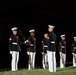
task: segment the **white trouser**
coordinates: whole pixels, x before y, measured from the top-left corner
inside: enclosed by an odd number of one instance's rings
[[[73,57],[73,67],[76,67],[76,54],[74,54]]]
[[[44,53],[44,57],[42,59],[43,68],[45,69],[45,67],[48,67],[48,57],[47,53]]]
[[[61,55],[60,53],[60,68],[64,68],[65,67],[66,59],[66,54],[62,53]]]
[[[36,52],[30,52],[30,55],[31,67],[29,63],[28,65],[28,69],[30,70],[32,65],[33,70],[35,67],[35,58]]]
[[[48,54],[48,62],[49,68],[49,72],[56,72],[56,52],[49,51],[47,52]]]
[[[19,56],[19,52],[13,51],[12,50],[12,55],[11,68],[12,71],[17,71],[18,70],[18,66]]]

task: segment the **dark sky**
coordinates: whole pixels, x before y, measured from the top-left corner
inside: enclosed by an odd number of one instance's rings
[[[10,28],[14,26],[18,26],[19,29],[21,29],[26,38],[29,36],[29,32],[28,34],[29,29],[35,28],[34,29],[36,30],[37,46],[36,64],[37,66],[42,64],[41,63],[40,45],[40,44],[43,37],[43,35],[46,31],[47,33],[48,24],[52,24],[56,26],[55,29],[55,33],[57,34],[58,38],[58,43],[60,39],[60,35],[62,34],[66,34],[67,48],[67,61],[72,61],[72,57],[70,47],[73,40],[73,36],[75,36],[76,34],[76,27],[75,29],[76,22],[76,18],[75,20],[76,16],[75,7],[76,7],[74,2],[68,1],[70,2],[53,2],[49,0],[43,1],[45,0],[38,0],[34,1],[32,0],[28,0],[22,1],[24,0],[18,1],[12,0],[14,1],[6,0],[7,1],[2,0],[0,3],[0,33],[1,31],[0,40],[1,44],[0,45],[0,58],[1,62],[0,67],[5,67],[5,68],[9,66],[10,68],[11,55],[9,54],[8,43],[9,36],[11,35],[11,31]],[[22,50],[22,52],[20,54],[20,60],[19,64],[22,65],[19,67],[25,67],[27,64],[27,56],[25,48],[26,50],[26,48],[25,45],[21,46]],[[59,57],[58,50],[57,51],[57,61],[59,61]],[[21,40],[23,41],[22,37]],[[39,60],[40,62],[38,62]]]

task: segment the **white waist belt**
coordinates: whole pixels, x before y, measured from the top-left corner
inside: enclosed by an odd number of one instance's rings
[[[16,45],[18,44],[14,42],[12,44]]]
[[[53,41],[51,41],[51,43],[56,43]]]
[[[45,45],[44,45],[44,47],[49,47]]]
[[[30,44],[30,46],[33,46],[33,44]]]
[[[61,46],[61,48],[65,48],[65,46]]]
[[[76,47],[73,48],[76,49]]]

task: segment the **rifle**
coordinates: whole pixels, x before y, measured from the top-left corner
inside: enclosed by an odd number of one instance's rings
[[[28,48],[29,54],[29,59],[28,63],[29,67],[29,70],[33,68],[32,65],[30,53],[30,48]],[[34,49],[36,52],[36,48],[35,41],[36,41],[34,37]],[[30,46],[30,42],[28,42],[29,47]]]
[[[45,58],[44,47],[44,43],[43,46],[43,52],[42,57],[44,61],[45,67],[46,68],[47,67],[46,64]]]
[[[62,55],[62,62],[65,67],[64,59]]]
[[[64,58],[61,53],[60,59],[62,56],[62,62],[65,67]],[[62,49],[61,47],[61,51],[62,53]],[[60,46],[62,47],[61,43]]]
[[[36,42],[35,44],[36,41],[34,37],[34,49],[36,53]]]
[[[29,70],[31,68],[32,69],[31,59],[30,52],[30,48],[26,48],[27,51],[29,51],[29,56],[28,54],[29,58],[28,64]],[[21,30],[20,31],[20,35],[22,36],[24,41],[26,40],[26,39]],[[26,44],[29,45],[29,42]]]
[[[75,64],[76,62],[76,57],[74,53],[73,55],[75,60]],[[73,52],[75,52],[74,45],[73,43]]]
[[[19,32],[25,42],[26,39],[21,30],[21,28]]]
[[[27,49],[28,53],[29,51],[28,58],[29,58],[28,63],[28,68],[29,70],[32,69],[32,65],[30,52],[30,43],[29,41],[27,44],[29,47]]]
[[[29,51],[28,59],[29,57],[28,64],[28,68],[29,70],[32,69],[31,57],[30,54],[30,48],[27,48],[27,51]]]
[[[76,57],[74,53],[73,55],[75,60],[75,64],[76,62]]]
[[[74,54],[75,60],[75,64],[76,62],[76,56]]]

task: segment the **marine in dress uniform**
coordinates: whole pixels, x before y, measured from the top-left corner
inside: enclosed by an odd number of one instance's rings
[[[19,53],[21,50],[20,45],[23,44],[24,44],[24,43],[20,41],[19,37],[17,35],[17,27],[14,27],[11,29],[13,34],[10,36],[9,41],[9,46],[10,54],[12,55],[11,68],[12,71],[17,71],[18,69],[18,65],[19,57]]]
[[[50,45],[49,49],[50,48],[48,51],[48,60],[49,68],[49,72],[56,72],[56,43],[57,37],[55,33],[53,32],[54,26],[50,25],[48,25],[49,29],[48,27],[49,35],[49,40],[50,38],[49,42],[50,41],[49,45]]]
[[[59,49],[60,59],[60,68],[64,68],[65,67],[66,59],[66,46],[65,35],[61,35],[60,38],[61,36],[61,41],[59,42],[58,51]]]
[[[74,42],[72,44],[71,51],[72,49],[73,61],[73,67],[76,67],[76,37],[74,37]]]
[[[30,30],[29,29],[30,37],[28,37],[29,47],[29,49],[31,50],[27,51],[28,56],[29,54],[30,56],[31,67],[29,63],[28,65],[28,69],[30,70],[32,66],[32,69],[36,68],[35,67],[35,61],[36,49],[36,38],[33,36],[35,36],[35,32],[34,34],[35,30],[34,29]]]
[[[44,39],[43,39],[41,44],[42,46],[42,61],[43,69],[47,68],[48,66],[48,58],[47,51],[49,48],[48,44],[49,40],[48,34],[46,32],[44,35]]]

